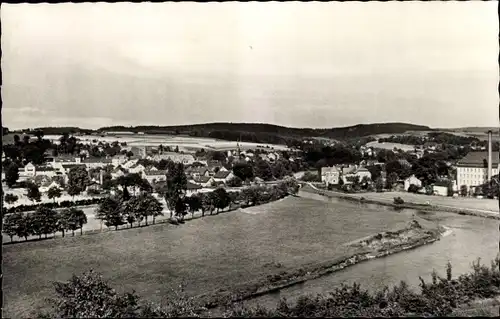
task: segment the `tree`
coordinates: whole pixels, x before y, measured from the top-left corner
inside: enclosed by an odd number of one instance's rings
[[[13,187],[19,178],[19,168],[15,163],[11,163],[6,169],[5,174],[5,181],[8,187],[11,188]]]
[[[189,207],[189,211],[191,212],[192,216],[193,217],[194,217],[194,213],[202,208],[202,199],[199,193],[196,193],[187,198],[187,203]]]
[[[54,302],[57,315],[63,318],[131,318],[138,317],[139,302],[139,297],[133,293],[127,293],[123,295],[119,295],[103,280],[101,276],[91,270],[79,276],[74,275],[68,283],[55,283],[55,289],[57,298]]]
[[[269,163],[263,160],[259,160],[256,162],[255,169],[255,174],[256,176],[261,178],[266,181],[272,180],[273,176],[273,175],[270,164]]]
[[[161,203],[153,196],[150,194],[144,193],[146,194],[141,194],[138,198],[139,203],[138,206],[142,215],[145,219],[147,226],[147,220],[148,216],[152,216],[153,218],[153,224],[155,224],[155,221],[156,217],[164,215],[163,214],[163,207]]]
[[[179,200],[182,200],[181,195],[183,195],[187,189],[187,178],[184,172],[184,167],[182,163],[176,163],[167,173],[167,186],[165,192],[165,199],[170,212],[172,218],[172,211],[177,211],[175,207],[179,208],[183,205],[179,204]]]
[[[66,210],[65,210],[64,214],[65,218],[67,218],[68,229],[72,231],[72,235],[74,236],[74,231],[78,229],[80,229],[80,234],[83,235],[83,225],[87,223],[88,222],[87,217],[83,210],[75,208],[76,207],[72,207]]]
[[[206,194],[202,193],[198,193],[195,195],[198,195],[200,199],[201,204],[200,208],[202,212],[202,217],[204,217],[205,212],[208,208],[209,204],[207,203],[208,199],[208,196]]]
[[[46,239],[48,234],[55,233],[58,229],[58,215],[56,211],[45,206],[39,206],[35,211],[33,216],[35,220],[39,225],[37,228],[40,232],[39,235],[44,234]]]
[[[232,177],[227,183],[227,186],[232,187],[241,187],[243,182],[242,179],[237,176]]]
[[[375,182],[375,188],[377,192],[382,192],[384,186],[382,177],[378,177]]]
[[[467,196],[468,192],[468,188],[467,185],[461,185],[460,190],[460,192],[461,196],[465,196],[463,197]]]
[[[18,196],[10,193],[9,193],[4,196],[4,201],[9,204],[13,204],[14,203],[18,200]]]
[[[253,170],[252,166],[248,163],[244,162],[238,162],[233,165],[232,171],[233,169],[233,174],[238,177],[243,181],[246,181],[253,178],[254,176]]]
[[[136,197],[133,197],[123,203],[123,208],[124,218],[127,223],[129,223],[131,229],[133,227],[133,223],[137,221],[140,227],[140,223],[142,220],[142,216],[137,206],[138,206],[138,201]]]
[[[209,211],[211,216],[212,214],[212,213],[215,208],[215,197],[212,191],[211,193],[207,193],[203,194],[202,201],[202,216],[204,216],[204,212],[207,211]]]
[[[85,190],[90,181],[88,173],[84,166],[77,166],[71,168],[68,174],[68,193],[71,197],[79,194]]]
[[[58,187],[52,186],[54,187],[50,187],[47,193],[47,195],[49,199],[53,199],[55,203],[55,199],[61,197],[62,193],[61,189],[58,188]]]
[[[387,176],[386,184],[386,188],[388,189],[392,189],[394,185],[397,181],[398,177],[396,173],[394,171]]]
[[[260,194],[259,193],[259,188],[254,186],[250,186],[252,187],[247,187],[242,190],[241,194],[242,198],[246,203],[246,205],[255,205],[258,203]]]
[[[62,237],[65,237],[65,234],[66,230],[71,230],[70,220],[69,218],[69,214],[67,213],[68,209],[65,209],[57,213],[57,230],[61,231],[62,235]],[[74,233],[73,231],[73,235],[74,237]]]
[[[37,185],[31,182],[29,182],[26,184],[27,192],[27,196],[32,202],[39,201],[41,200],[41,194]]]
[[[419,187],[417,185],[413,184],[411,184],[408,189],[408,192],[415,193],[417,193],[419,189]]]
[[[222,210],[230,204],[230,198],[228,194],[224,188],[220,187],[218,188],[212,192],[214,194],[214,198],[215,200],[214,205],[217,210],[217,214],[218,213],[220,208]]]
[[[184,217],[187,213],[187,203],[185,199],[185,198],[178,196],[176,199],[174,208],[175,214],[178,217],[182,220],[184,219]]]
[[[100,203],[97,209],[96,214],[96,218],[104,222],[104,224],[108,227],[114,226],[116,231],[119,226],[124,224],[122,208],[122,204],[121,200],[112,197],[104,198],[104,201]]]
[[[22,224],[23,220],[24,217],[23,217],[22,213],[17,212],[12,214],[8,214],[5,218],[3,225],[3,232],[9,236],[11,240],[12,243],[13,240],[13,236],[18,234],[19,232],[19,228]]]
[[[35,227],[34,221],[33,214],[26,214],[22,215],[21,213],[22,218],[19,219],[19,225],[16,230],[17,230],[16,234],[19,238],[24,237],[26,241],[29,235],[35,234],[34,231],[34,225]]]

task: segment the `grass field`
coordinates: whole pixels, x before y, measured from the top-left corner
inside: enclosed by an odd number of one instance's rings
[[[184,283],[187,294],[196,295],[262,277],[285,270],[293,269],[308,264],[328,261],[345,251],[344,243],[386,230],[405,227],[410,218],[407,214],[383,207],[375,209],[366,205],[346,202],[336,203],[298,198],[287,198],[278,202],[200,219],[196,219],[180,226],[165,224],[73,238],[58,239],[4,246],[4,314],[8,317],[30,316],[34,312],[47,306],[45,299],[53,295],[52,281],[67,281],[73,273],[79,274],[91,268],[97,270],[119,291],[136,290],[138,294],[149,300],[158,302],[169,296],[172,288]],[[282,263],[282,268],[264,267],[267,263]]]
[[[115,141],[122,142],[126,142],[128,146],[159,146],[160,144],[174,148],[176,145],[181,150],[188,152],[194,152],[202,148],[217,150],[225,150],[234,149],[238,146],[236,141],[230,141],[208,138],[203,138],[184,136],[158,135],[123,135],[119,137],[113,136],[75,136],[83,141],[88,140],[89,141],[96,140],[111,143]],[[274,148],[276,150],[288,150],[289,148],[284,145],[279,145],[260,143],[240,142],[240,149],[244,150],[260,148],[268,146]],[[60,136],[51,136],[53,135],[45,137],[56,142]]]
[[[390,142],[379,143],[378,141],[374,141],[366,144],[366,147],[371,147],[378,148],[382,149],[393,150],[394,148],[401,149],[404,151],[413,151],[415,147],[416,146],[411,145],[396,143],[388,143]]]

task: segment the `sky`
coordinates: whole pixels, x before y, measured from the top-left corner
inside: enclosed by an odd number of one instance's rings
[[[404,122],[435,127],[498,126],[498,3],[492,2],[305,2],[153,3],[3,4],[1,12],[2,29],[3,125],[13,129],[47,126],[74,126],[92,128],[113,125],[175,125],[214,122],[269,123],[292,127],[339,127],[365,123]]]

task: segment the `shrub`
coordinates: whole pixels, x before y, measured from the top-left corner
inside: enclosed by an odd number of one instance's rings
[[[395,197],[393,201],[395,203],[393,204],[400,205],[404,204],[404,200],[400,197]]]
[[[411,184],[408,189],[408,192],[415,193],[417,193],[419,191],[419,187],[417,185]]]

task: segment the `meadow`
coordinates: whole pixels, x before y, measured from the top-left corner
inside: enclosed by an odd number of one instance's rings
[[[160,144],[164,146],[169,146],[172,148],[179,147],[179,149],[188,152],[194,152],[202,148],[206,149],[223,151],[237,148],[237,142],[215,139],[184,136],[160,135],[127,135],[92,136],[81,136],[75,135],[75,137],[89,143],[94,140],[110,143],[117,141],[120,142],[126,142],[128,146],[159,146]],[[289,148],[284,145],[279,145],[260,143],[240,142],[239,145],[242,150],[261,148],[273,148],[276,150],[288,150]],[[58,141],[59,136],[51,135],[45,137],[53,141]]]
[[[52,297],[54,292],[52,281],[67,281],[72,274],[79,274],[92,268],[101,273],[119,291],[135,291],[146,299],[158,302],[166,298],[182,283],[188,295],[197,295],[251,281],[284,271],[296,269],[303,266],[330,261],[346,252],[345,243],[386,230],[404,228],[412,216],[387,207],[371,206],[343,201],[336,203],[291,197],[273,203],[188,221],[183,225],[160,224],[148,227],[89,235],[4,246],[4,314],[8,317],[30,316],[48,305],[46,299]]]

